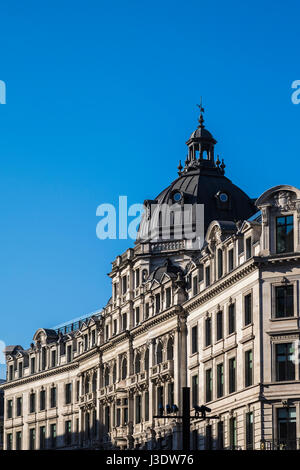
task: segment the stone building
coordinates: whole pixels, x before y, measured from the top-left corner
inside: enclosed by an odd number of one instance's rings
[[[4,425],[4,394],[3,390],[0,389],[0,450],[3,450],[3,443]],[[0,385],[4,383],[5,381],[1,379],[0,380]]]
[[[153,418],[162,407],[177,405],[180,413],[182,387],[189,386],[191,391],[191,414],[194,406],[204,404],[211,409],[205,419],[193,419],[191,423],[191,449],[222,449],[297,448],[300,435],[299,318],[300,244],[300,189],[286,185],[273,187],[254,201],[225,176],[225,164],[214,156],[215,139],[205,127],[201,109],[199,125],[187,142],[188,154],[184,167],[179,165],[178,178],[154,199],[145,201],[145,209],[135,246],[113,260],[111,273],[112,295],[103,311],[96,312],[86,319],[55,330],[41,328],[34,335],[32,344],[25,350],[19,345],[6,347],[7,381],[2,387],[5,393],[4,449],[107,448],[181,449],[181,421],[173,416],[169,418]],[[193,240],[180,234],[185,205],[189,205],[188,226],[195,228],[195,212],[199,204],[203,209],[202,234]],[[164,205],[173,207],[170,214],[160,209]]]

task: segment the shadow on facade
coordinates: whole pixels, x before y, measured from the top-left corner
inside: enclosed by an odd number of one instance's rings
[[[172,430],[168,429],[155,430],[149,427],[145,433],[136,437],[133,433],[133,426],[130,422],[127,426],[116,427],[108,431],[106,426],[101,423],[97,422],[95,426],[85,431],[77,432],[70,432],[66,431],[64,435],[55,435],[45,438],[44,433],[45,426],[35,427],[35,434],[29,431],[29,450],[111,450],[115,451],[122,450],[163,450],[168,451],[177,450],[182,451],[182,440],[181,425],[175,425]],[[208,424],[206,428],[206,435],[201,434],[196,430],[190,432],[190,450],[224,450],[224,444],[222,435],[217,440],[211,436],[211,428]],[[15,447],[18,451],[18,442]]]

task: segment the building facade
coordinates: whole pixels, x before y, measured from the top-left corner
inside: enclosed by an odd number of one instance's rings
[[[134,449],[181,449],[181,422],[172,415],[168,418],[153,418],[162,407],[177,405],[180,414],[182,407],[182,387],[191,387],[191,414],[195,405],[205,405],[211,409],[205,419],[192,419],[190,440],[192,449],[258,449],[297,448],[300,435],[299,316],[300,247],[300,189],[285,185],[277,186],[268,190],[256,200],[251,199],[225,176],[225,164],[214,156],[215,139],[205,127],[201,110],[199,125],[187,142],[188,154],[184,167],[179,165],[178,178],[155,199],[145,201],[145,209],[135,246],[113,260],[111,272],[112,295],[104,309],[83,320],[56,330],[41,328],[34,335],[32,344],[25,350],[19,345],[6,347],[7,381],[2,387],[5,394],[4,449],[52,449],[63,448]],[[191,240],[180,233],[185,205],[189,205],[188,226],[195,228],[195,210],[200,204],[203,209],[202,231],[204,235]],[[163,205],[172,207],[170,213],[161,210]]]

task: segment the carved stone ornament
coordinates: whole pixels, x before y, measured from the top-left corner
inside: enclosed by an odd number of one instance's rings
[[[292,192],[288,191],[279,191],[274,197],[274,204],[275,206],[283,211],[287,211],[290,210],[295,209],[295,196]]]

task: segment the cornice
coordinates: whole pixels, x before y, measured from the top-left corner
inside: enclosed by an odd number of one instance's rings
[[[202,304],[213,298],[218,294],[222,292],[227,288],[231,286],[241,279],[257,269],[260,263],[258,258],[253,258],[250,263],[248,263],[237,271],[232,273],[228,275],[223,279],[219,280],[219,281],[208,288],[204,291],[200,293],[195,297],[186,301],[183,305],[184,309],[189,313]]]
[[[5,390],[7,390],[14,387],[24,385],[28,383],[34,382],[38,380],[57,375],[68,371],[73,370],[79,367],[79,362],[77,361],[67,365],[59,366],[57,368],[44,371],[40,373],[34,374],[25,378],[19,379],[12,381],[6,383],[1,386],[0,385],[0,389]]]

